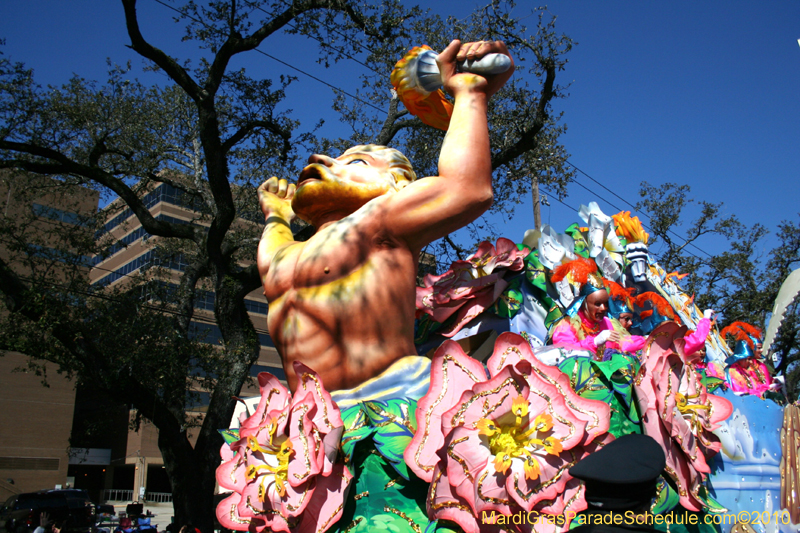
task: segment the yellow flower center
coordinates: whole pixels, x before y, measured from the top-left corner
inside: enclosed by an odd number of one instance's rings
[[[686,396],[679,392],[675,394],[676,406],[680,414],[686,419],[688,418],[689,423],[695,435],[699,435],[702,430],[702,421],[699,417],[699,412],[704,411],[710,411],[710,406],[701,404],[690,404],[688,400],[698,399],[700,394]]]
[[[560,440],[551,434],[553,426],[552,418],[549,414],[543,413],[538,415],[531,425],[528,415],[529,404],[522,396],[518,396],[512,403],[512,411],[515,417],[514,424],[501,425],[487,418],[480,419],[476,424],[479,434],[486,436],[488,440],[490,452],[495,456],[495,469],[504,474],[508,471],[514,458],[519,458],[523,460],[526,479],[533,480],[538,479],[540,472],[540,465],[534,454],[542,455],[542,453],[556,455],[560,454],[563,448]]]
[[[289,462],[294,453],[292,444],[286,436],[275,436],[277,425],[273,419],[267,427],[269,434],[269,442],[263,446],[253,437],[248,437],[248,443],[247,448],[252,452],[258,452],[262,454],[265,464],[249,466],[246,471],[247,480],[252,480],[264,473],[272,474],[279,496],[283,498],[286,494],[286,488],[285,484],[288,477],[288,468]],[[269,478],[265,478],[259,486],[258,496],[262,502],[267,498],[265,483]]]

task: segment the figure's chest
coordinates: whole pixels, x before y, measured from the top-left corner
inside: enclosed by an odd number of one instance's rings
[[[319,231],[306,242],[296,243],[284,249],[279,255],[270,270],[267,281],[272,287],[266,286],[267,299],[282,296],[290,291],[301,291],[323,287],[343,285],[349,287],[357,281],[356,285],[363,285],[375,265],[383,262],[382,258],[396,246],[390,239],[381,236],[381,232],[372,227],[370,213],[358,212]]]
[[[373,243],[374,236],[363,231],[361,227],[347,223],[349,219],[344,219],[316,234],[304,244],[302,250],[298,255],[293,274],[294,284],[296,288],[314,287],[328,283],[346,276],[352,271],[357,270],[367,262],[374,249]]]

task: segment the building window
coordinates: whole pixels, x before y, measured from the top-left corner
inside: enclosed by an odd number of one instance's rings
[[[27,244],[27,251],[29,256],[41,258],[46,260],[62,262],[68,264],[89,267],[93,266],[93,260],[91,257],[72,253],[64,250],[60,250],[39,245],[31,244]]]
[[[76,213],[64,211],[53,207],[34,203],[32,206],[33,213],[38,217],[44,218],[69,224],[79,226],[90,226],[90,218],[82,216]]]
[[[197,212],[201,212],[203,207],[202,202],[188,194],[168,184],[161,184],[141,199],[144,205],[148,210],[161,202],[179,206]],[[99,231],[97,237],[109,232],[126,221],[133,216],[133,211],[129,208],[125,208],[122,212],[104,225],[103,229]]]
[[[218,325],[192,321],[189,330],[189,337],[194,340],[205,343],[219,345],[222,341],[222,335]],[[263,347],[274,347],[274,344],[268,334],[258,333],[259,344]]]

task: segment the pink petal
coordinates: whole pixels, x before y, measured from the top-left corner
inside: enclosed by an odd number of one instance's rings
[[[712,414],[710,420],[711,425],[710,429],[713,430],[718,428],[720,423],[731,416],[733,412],[733,406],[731,402],[725,398],[712,394],[708,394],[708,399],[711,403],[712,407]]]
[[[472,388],[463,392],[458,402],[450,409],[441,416],[441,428],[444,435],[448,435],[455,427],[462,426],[473,429],[480,418],[496,420],[512,412],[512,402],[520,395],[527,398],[529,394],[529,386],[523,374],[513,367],[505,367],[498,375],[487,381],[475,383]],[[525,362],[519,362],[522,371],[530,368],[529,364]]]
[[[294,452],[288,464],[288,483],[294,487],[298,487],[308,482],[308,480],[320,473],[322,465],[319,460],[318,443],[313,433],[314,425],[312,421],[316,410],[316,406],[311,393],[307,393],[300,401],[296,399],[300,395],[298,390],[293,403],[289,426],[289,439],[292,443]]]
[[[557,498],[553,500],[544,500],[539,502],[534,509],[543,513],[559,516],[563,516],[568,519],[576,515],[587,508],[587,506],[584,495],[584,484],[579,480],[568,475],[568,480],[563,489],[563,493]],[[569,527],[569,521],[563,525],[566,531]]]
[[[216,470],[216,479],[221,488],[232,490],[239,492],[243,489],[247,481],[245,475],[247,464],[243,451],[240,451],[237,455],[222,463]],[[222,447],[230,450],[230,446],[225,445]]]
[[[322,451],[318,459],[322,461],[322,473],[326,475],[330,473],[338,452],[339,440],[343,431],[343,424],[340,411],[332,399],[328,391],[324,387],[319,375],[308,367],[299,362],[294,362],[294,368],[298,378],[297,390],[295,394],[295,400],[306,392],[310,392],[316,407],[312,421],[313,425],[322,436]]]
[[[468,501],[455,494],[452,490],[445,473],[441,471],[437,465],[430,478],[437,480],[432,483],[429,493],[427,507],[428,515],[436,519],[448,520],[456,523],[467,533],[482,533],[481,528],[471,509]]]
[[[494,462],[490,460],[487,464],[485,469],[476,477],[475,490],[472,496],[471,502],[478,517],[485,511],[496,511],[507,515],[512,513],[512,507],[516,506],[509,494],[506,487],[508,476],[496,470]]]
[[[261,394],[261,398],[257,407],[253,415],[246,419],[241,425],[240,431],[258,427],[265,423],[268,417],[268,413],[277,410],[283,410],[289,403],[291,399],[289,392],[274,375],[262,371],[258,376],[258,380]]]
[[[523,360],[527,361],[532,364],[536,359],[529,344],[521,335],[510,332],[504,332],[496,339],[493,353],[486,363],[491,376],[495,376],[503,367],[515,365],[518,361]]]
[[[289,533],[289,525],[286,521],[280,514],[280,504],[270,499],[269,495],[276,496],[274,483],[269,482],[267,492],[267,500],[263,502],[259,500],[257,492],[257,483],[252,483],[247,486],[243,492],[237,508],[240,517],[244,519],[251,519],[251,524],[256,526],[257,531],[261,531],[267,528],[271,531],[284,531]]]
[[[509,332],[505,332],[498,337],[493,354],[487,362],[490,374],[494,375],[504,366],[516,364],[516,361],[523,360],[530,362],[532,368],[529,374],[528,380],[532,390],[539,390],[543,387],[548,387],[550,397],[563,397],[573,417],[584,422],[588,433],[585,443],[591,440],[597,435],[607,432],[609,424],[610,407],[603,402],[582,398],[573,391],[570,385],[568,377],[556,367],[546,365],[536,358],[530,346],[524,338],[517,334]]]
[[[440,330],[437,333],[449,338],[453,336],[461,330],[465,326],[495,302],[500,294],[495,295],[495,291],[499,289],[501,293],[503,289],[508,285],[504,280],[497,280],[496,284],[492,288],[493,292],[483,292],[478,294],[461,308],[458,312],[455,322],[448,327]]]
[[[417,476],[429,482],[432,480],[434,466],[439,460],[437,453],[445,441],[441,428],[441,415],[459,402],[463,391],[471,388],[475,383],[486,379],[486,373],[480,362],[467,356],[456,342],[447,340],[436,351],[431,364],[431,382],[428,392],[418,403],[416,414],[418,428],[410,444],[403,454],[407,464]]]
[[[488,447],[486,439],[481,437],[476,430],[459,427],[448,435],[442,455],[445,459],[446,470],[449,483],[454,489],[456,494],[468,501],[472,498],[475,492],[475,485],[477,478],[486,467],[489,459],[493,457]]]
[[[316,476],[315,481],[314,496],[305,508],[299,525],[296,529],[297,532],[322,533],[335,524],[342,517],[344,502],[348,492],[352,477],[348,469],[343,464],[336,464],[330,476]]]
[[[511,267],[508,269],[515,271],[521,270],[521,267],[523,263],[523,257],[521,256],[516,244],[512,241],[506,238],[499,238],[496,247],[496,255],[497,267]]]
[[[241,499],[241,495],[235,492],[221,501],[218,505],[216,511],[217,518],[222,526],[228,529],[240,531],[247,531],[250,525],[251,519],[241,517],[238,512],[237,507]]]
[[[535,480],[529,480],[525,478],[524,467],[521,460],[513,460],[511,468],[511,472],[506,481],[505,487],[508,493],[519,506],[526,511],[532,510],[539,502],[552,500],[557,508],[559,501],[563,508],[563,498],[558,496],[563,493],[565,485],[571,478],[567,470],[577,462],[580,453],[576,453],[571,450],[567,450],[558,456],[548,455],[544,456],[536,455],[540,468],[540,476]]]
[[[302,515],[309,504],[315,497],[316,482],[319,476],[315,476],[301,485],[295,486],[289,484],[285,484],[286,493],[284,497],[280,499],[279,506],[282,515],[286,517],[302,519]]]

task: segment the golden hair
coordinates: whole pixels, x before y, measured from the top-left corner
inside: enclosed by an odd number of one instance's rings
[[[395,149],[384,146],[371,144],[369,145],[360,145],[352,147],[345,151],[342,155],[346,155],[360,152],[369,154],[385,160],[389,163],[389,171],[394,178],[396,183],[403,181],[412,182],[416,179],[416,175],[410,162],[401,152]]]

